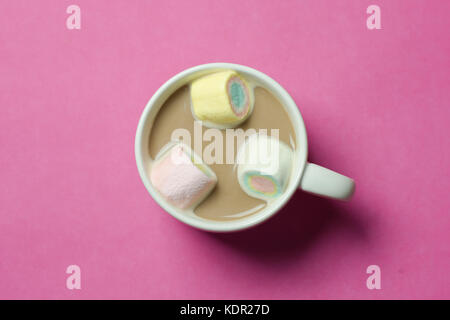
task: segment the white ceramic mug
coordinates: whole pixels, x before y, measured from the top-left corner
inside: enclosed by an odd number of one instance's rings
[[[177,219],[189,225],[206,231],[223,232],[242,230],[259,224],[277,213],[287,202],[298,188],[324,197],[347,200],[352,196],[356,185],[352,179],[320,166],[307,162],[307,153],[308,149],[306,129],[301,115],[296,104],[288,93],[274,80],[263,73],[251,68],[241,65],[225,63],[211,63],[190,68],[177,74],[161,86],[151,98],[147,104],[139,121],[135,141],[135,154],[138,170],[141,178],[150,195],[155,199],[160,206]],[[149,169],[151,160],[148,149],[150,135],[153,122],[159,110],[168,97],[181,87],[189,83],[194,79],[202,75],[217,71],[223,69],[231,69],[236,71],[252,82],[269,90],[284,106],[290,117],[296,136],[297,145],[290,180],[285,192],[278,198],[260,211],[249,216],[229,221],[221,221],[207,220],[203,218],[187,214],[166,202],[159,194],[152,185],[149,178]]]

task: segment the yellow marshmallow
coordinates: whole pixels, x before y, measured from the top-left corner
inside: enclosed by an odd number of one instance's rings
[[[233,70],[227,70],[207,75],[195,80],[191,84],[190,93],[191,91],[192,110],[195,118],[199,120],[212,123],[214,125],[225,127],[232,127],[244,121],[251,113],[253,106],[253,96],[251,89],[243,78]]]

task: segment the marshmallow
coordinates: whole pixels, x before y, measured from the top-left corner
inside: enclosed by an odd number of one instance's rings
[[[234,71],[229,70],[219,72],[207,75],[193,81],[190,88],[193,115],[197,120],[204,121],[207,127],[230,128],[235,126],[246,120],[251,113],[254,101],[253,92],[244,79]]]
[[[189,146],[181,143],[168,143],[160,152],[151,168],[150,179],[153,185],[166,201],[178,208],[183,209],[193,209],[206,198],[217,183],[217,178],[215,174],[207,165],[202,162],[201,158],[194,153]]]
[[[276,138],[265,135],[256,134],[249,137],[242,145],[239,149],[237,160],[237,174],[239,183],[241,187],[249,196],[265,200],[270,200],[275,198],[283,193],[288,183],[291,171],[293,158],[293,153],[290,147]]]

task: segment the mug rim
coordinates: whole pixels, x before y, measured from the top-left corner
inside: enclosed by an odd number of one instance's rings
[[[243,65],[228,63],[208,63],[195,66],[184,70],[173,76],[162,85],[152,96],[147,103],[140,117],[135,138],[135,157],[139,175],[147,190],[155,201],[167,212],[178,220],[191,226],[205,231],[218,232],[229,232],[243,230],[257,225],[267,220],[278,212],[287,203],[298,188],[306,165],[308,149],[306,128],[300,112],[295,102],[286,90],[277,82],[267,75],[255,69]],[[296,138],[295,159],[297,168],[296,172],[291,173],[290,181],[286,190],[281,197],[280,201],[277,199],[276,203],[271,204],[259,212],[244,218],[227,221],[219,221],[195,218],[177,210],[173,206],[169,205],[153,187],[150,181],[144,159],[143,153],[148,142],[148,138],[151,131],[147,132],[145,131],[148,119],[152,114],[152,110],[157,106],[160,107],[169,96],[176,90],[184,85],[179,83],[183,80],[200,72],[210,71],[212,69],[231,69],[241,73],[250,75],[264,84],[262,85],[271,91],[287,110],[294,129]],[[157,103],[164,100],[159,106]],[[156,112],[154,116],[159,112],[159,108]]]

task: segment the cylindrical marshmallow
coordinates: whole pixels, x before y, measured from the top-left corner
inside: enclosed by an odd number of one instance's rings
[[[245,121],[252,112],[254,100],[253,91],[242,76],[232,70],[227,70],[207,75],[193,81],[190,88],[193,117],[198,120],[203,121],[206,126],[222,128],[231,128]]]
[[[152,165],[150,175],[150,180],[155,188],[167,202],[181,209],[193,209],[207,197],[217,183],[217,178],[214,172],[203,162],[199,156],[195,154],[191,148],[185,144],[172,142],[161,149],[160,153]]]
[[[293,157],[293,153],[291,148],[277,138],[265,135],[256,134],[249,137],[242,145],[239,149],[237,160],[237,174],[239,183],[242,189],[250,196],[265,200],[271,200],[281,195],[284,191],[288,183],[291,172]]]

